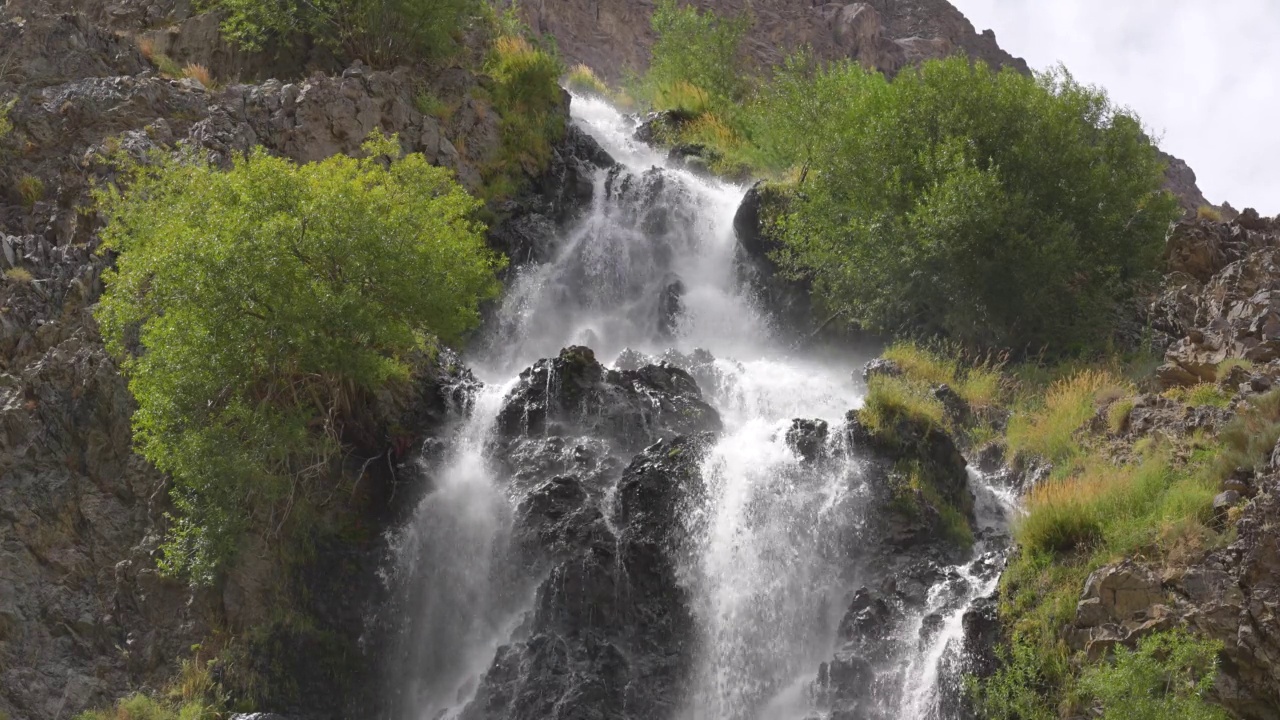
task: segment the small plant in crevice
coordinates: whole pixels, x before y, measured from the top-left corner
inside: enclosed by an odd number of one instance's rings
[[[33,282],[33,276],[31,272],[24,268],[19,267],[16,267],[5,270],[4,277],[9,281],[20,284],[28,284]]]
[[[188,63],[182,70],[182,77],[189,78],[195,80],[208,89],[216,89],[216,83],[209,69],[204,65],[193,63]]]
[[[569,70],[565,78],[565,85],[569,90],[578,94],[606,98],[611,94],[609,89],[590,67],[584,64],[578,64]]]
[[[36,203],[44,199],[46,190],[45,185],[39,178],[31,175],[26,175],[18,180],[16,187],[18,193],[25,208],[29,211],[33,209]]]
[[[1216,208],[1208,204],[1197,207],[1196,216],[1198,219],[1213,222],[1223,222],[1223,214]]]

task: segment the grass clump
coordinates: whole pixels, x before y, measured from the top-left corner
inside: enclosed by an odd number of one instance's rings
[[[937,430],[945,427],[945,410],[940,401],[925,388],[899,377],[876,375],[868,379],[868,392],[862,408],[859,412],[859,418],[865,427],[874,433],[886,437],[894,437],[899,423],[905,421],[927,430]]]
[[[113,708],[105,710],[90,710],[77,715],[75,720],[220,720],[224,715],[202,701],[190,701],[177,704],[170,704],[141,693],[137,693],[121,699]]]
[[[882,356],[898,365],[908,377],[933,385],[947,384],[973,408],[983,408],[997,405],[1002,400],[1004,385],[1003,376],[997,364],[989,361],[966,363],[958,350],[951,356],[913,342],[897,342],[885,350]]]
[[[1230,403],[1231,398],[1221,387],[1212,383],[1201,383],[1187,390],[1186,399],[1187,404],[1196,407],[1206,406],[1218,408],[1226,408]]]
[[[1009,424],[1008,435],[1009,447],[1014,451],[1042,457],[1051,463],[1060,464],[1075,457],[1082,451],[1075,434],[1096,414],[1098,402],[1132,394],[1134,388],[1106,369],[1087,369],[1052,384],[1045,394],[1042,407],[1015,413]]]
[[[1223,708],[1208,703],[1206,699],[1217,674],[1217,655],[1222,649],[1222,643],[1197,638],[1186,631],[1172,630],[1142,638],[1134,650],[1119,646],[1112,661],[1085,669],[1080,684],[1081,689],[1101,706],[1101,720],[1226,720],[1230,717]]]
[[[1219,451],[1213,461],[1211,473],[1214,480],[1221,482],[1239,469],[1254,471],[1264,468],[1269,462],[1271,453],[1280,437],[1280,390],[1273,390],[1265,394],[1251,399],[1247,405],[1238,409],[1238,415],[1218,433]]]
[[[1255,368],[1253,361],[1242,358],[1230,358],[1220,362],[1216,367],[1214,376],[1220,379],[1225,378],[1235,367],[1240,367],[1249,372],[1253,372]]]
[[[4,140],[14,129],[13,123],[9,116],[12,109],[16,103],[17,98],[13,98],[7,101],[0,102],[0,141]]]
[[[429,90],[423,89],[415,93],[413,100],[415,109],[422,114],[433,117],[446,122],[452,114],[453,109]]]
[[[204,87],[210,89],[215,89],[216,85],[215,81],[209,69],[204,65],[193,63],[188,63],[182,70],[182,77],[193,79],[198,82]]]
[[[31,272],[24,268],[18,267],[8,269],[4,273],[4,277],[9,281],[20,284],[28,284],[33,282],[34,278]]]
[[[16,187],[18,193],[25,208],[30,211],[34,208],[35,204],[43,199],[45,195],[46,189],[45,185],[41,179],[31,175],[25,175],[18,180]]]
[[[1107,422],[1108,430],[1113,434],[1120,434],[1126,429],[1130,416],[1135,405],[1135,398],[1124,398],[1111,403],[1107,410]]]
[[[1215,207],[1206,204],[1198,207],[1196,211],[1196,217],[1199,219],[1214,222],[1222,222],[1223,218],[1222,213]]]
[[[501,118],[502,144],[499,157],[485,168],[486,189],[491,199],[512,193],[527,177],[536,175],[550,162],[553,146],[565,133],[564,118],[561,109],[561,90],[558,81],[563,71],[562,63],[551,51],[537,46],[521,35],[506,35],[497,39],[485,69],[496,80],[492,100]]]
[[[571,91],[581,95],[594,96],[605,98],[609,97],[611,93],[606,85],[595,73],[590,67],[584,64],[578,64],[569,70],[565,79],[565,86]]]

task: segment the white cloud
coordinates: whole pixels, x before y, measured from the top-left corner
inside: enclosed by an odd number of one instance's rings
[[[1266,216],[1280,213],[1280,18],[1280,1],[1266,0],[951,0],[979,29],[993,28],[1001,46],[1012,54],[1024,57],[1033,68],[1042,69],[1062,61],[1078,80],[1105,87],[1115,102],[1133,108],[1161,139],[1161,148],[1187,161],[1196,172],[1200,188],[1211,202],[1228,201],[1238,209],[1253,206]]]

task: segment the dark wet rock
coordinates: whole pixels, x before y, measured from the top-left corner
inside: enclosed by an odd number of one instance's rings
[[[685,290],[684,283],[678,278],[674,278],[666,283],[659,298],[658,319],[658,332],[665,337],[672,337],[676,332],[679,320],[684,308],[683,297]]]
[[[696,383],[688,373],[669,365],[648,365],[635,370],[607,370],[597,362],[592,351],[584,346],[564,349],[557,358],[541,360],[521,374],[520,383],[506,400],[498,418],[499,431],[507,438],[544,436],[568,433],[608,437],[621,447],[637,449],[657,439],[699,431],[718,431],[721,426],[718,414],[703,399]]]
[[[733,225],[739,248],[736,260],[740,277],[754,289],[762,304],[776,316],[779,327],[787,329],[799,337],[807,336],[816,329],[807,282],[790,279],[782,273],[772,255],[781,245],[770,235],[769,220],[783,211],[786,199],[783,192],[765,183],[756,183],[745,195],[733,219]]]
[[[948,419],[956,426],[960,427],[968,423],[971,418],[972,412],[969,405],[956,391],[946,384],[941,384],[931,388],[931,393],[942,405]]]
[[[550,720],[589,717],[607,717],[638,720],[674,714],[692,663],[694,621],[686,593],[677,576],[677,560],[688,540],[688,529],[682,521],[682,508],[704,492],[698,468],[710,436],[702,435],[659,441],[636,456],[619,480],[610,526],[617,529],[616,536],[602,525],[591,535],[574,535],[556,540],[567,550],[539,588],[536,606],[527,624],[528,637],[500,648],[475,697],[462,713],[464,720]],[[543,515],[574,516],[587,495],[562,480],[549,488],[536,503]]]
[[[902,375],[903,371],[899,365],[894,361],[883,358],[876,358],[865,364],[862,370],[861,375],[863,380],[869,380],[873,377],[877,376],[898,377]]]
[[[638,124],[634,135],[635,139],[641,142],[652,145],[661,144],[666,137],[678,130],[683,121],[682,116],[673,110],[650,112],[642,118]]]
[[[828,432],[828,423],[822,420],[808,419],[794,419],[786,435],[786,442],[790,448],[806,461],[813,462],[823,455],[826,447]]]

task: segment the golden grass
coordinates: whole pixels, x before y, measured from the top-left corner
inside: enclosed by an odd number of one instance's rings
[[[671,110],[693,115],[698,115],[711,110],[711,100],[708,93],[690,82],[681,80],[671,83],[658,86],[652,93],[652,102],[655,108],[661,110]]]
[[[945,411],[940,401],[925,389],[902,378],[882,375],[875,375],[868,380],[868,393],[859,417],[863,424],[874,433],[891,435],[900,420],[909,419],[928,427],[941,428],[945,422]]]
[[[4,272],[4,277],[10,281],[23,284],[27,284],[33,282],[33,276],[26,268],[15,267],[9,269]]]
[[[1214,222],[1222,222],[1223,216],[1219,210],[1210,205],[1202,205],[1197,208],[1196,215],[1198,219],[1206,220]]]
[[[215,82],[211,73],[207,67],[201,64],[189,63],[182,69],[183,76],[197,81],[206,88],[213,89],[215,86]]]

